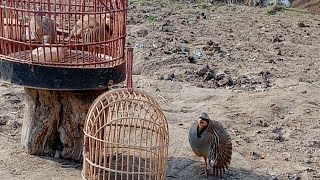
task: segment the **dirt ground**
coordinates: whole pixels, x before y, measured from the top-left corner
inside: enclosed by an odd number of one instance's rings
[[[292,3],[292,7],[299,9],[306,10],[310,12],[320,14],[320,0],[294,0]]]
[[[221,179],[266,180],[271,179],[275,180],[320,179],[320,68],[320,16],[290,11],[279,12],[274,15],[268,15],[265,8],[254,8],[243,6],[233,6],[229,7],[216,5],[210,6],[204,3],[190,3],[190,1],[150,1],[139,0],[130,3],[128,22],[128,44],[134,46],[134,86],[151,94],[159,101],[168,119],[170,131],[168,180],[180,179],[189,180],[206,179],[199,175],[203,161],[195,156],[189,146],[187,136],[189,126],[202,110],[207,112],[211,118],[221,121],[231,135],[234,149],[230,170]],[[71,180],[80,179],[81,166],[69,161],[27,155],[20,146],[20,137],[23,114],[24,93],[23,88],[0,81],[0,179],[7,180]]]

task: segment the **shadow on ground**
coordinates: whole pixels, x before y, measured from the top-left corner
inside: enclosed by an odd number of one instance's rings
[[[200,174],[202,171],[203,166],[203,162],[199,160],[199,161],[194,160],[192,159],[181,157],[171,157],[169,160],[167,180],[173,180],[177,179],[182,180],[208,179],[225,180],[223,179],[232,180],[269,180],[269,176],[267,175],[261,174],[247,170],[234,167],[231,166],[229,170],[221,177],[215,177],[211,175],[210,174],[208,178],[205,178],[205,176]]]
[[[245,162],[237,157],[234,158],[234,161],[242,161],[235,163],[231,162],[231,166],[227,172],[221,177],[215,177],[211,175],[207,178],[202,174],[201,174],[203,166],[203,162],[200,158],[196,160],[188,158],[182,157],[170,157],[168,160],[167,180],[199,180],[203,179],[218,180],[269,180],[271,176],[269,175],[254,172],[248,169],[240,168],[235,166],[247,167],[246,162]],[[68,160],[50,158],[46,157],[42,157],[42,158],[56,162],[60,164],[62,168],[82,170],[82,163],[77,162]],[[243,166],[240,165],[243,164]]]

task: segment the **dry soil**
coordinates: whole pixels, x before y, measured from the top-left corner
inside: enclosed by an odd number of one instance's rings
[[[195,156],[189,146],[187,136],[189,127],[201,111],[207,112],[211,118],[221,121],[231,135],[234,151],[230,170],[221,179],[242,179],[246,180],[271,179],[320,179],[320,71],[320,16],[292,11],[284,11],[268,16],[266,8],[239,6],[209,5],[199,2],[193,3],[189,1],[148,1],[138,0],[130,3],[128,22],[128,45],[134,46],[134,86],[147,92],[159,101],[168,119],[170,131],[170,138],[168,176],[169,180],[179,179],[190,180],[206,178],[199,175],[203,161]],[[73,162],[51,158],[32,156],[25,153],[20,144],[20,131],[23,118],[24,96],[23,88],[0,81],[0,179],[7,180],[71,180],[80,179],[81,166]]]

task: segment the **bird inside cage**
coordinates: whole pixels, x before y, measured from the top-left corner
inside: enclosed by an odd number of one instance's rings
[[[15,18],[11,18],[7,17],[3,19],[4,26],[2,30],[3,32],[3,37],[12,39],[20,41],[24,41],[26,37],[25,35],[26,35],[25,31],[24,22]]]
[[[67,48],[61,47],[50,47],[46,46],[48,47],[39,47],[35,49],[31,52],[30,57],[34,61],[42,63],[46,62],[51,63],[60,63],[64,61],[66,57],[67,52]],[[50,45],[49,43],[45,43],[44,45]],[[46,39],[48,37],[44,37],[46,41]]]
[[[109,13],[107,14],[98,14],[94,15],[94,14],[89,15],[87,14],[80,18],[73,27],[69,34],[69,37],[67,37],[67,41],[75,38],[80,39],[83,44],[90,43],[105,41],[109,40],[112,34],[112,25],[113,19]],[[98,53],[97,51],[98,47],[97,46],[101,47],[101,44],[96,45],[92,44],[94,45],[89,45],[90,48],[88,48],[92,57],[93,57],[93,55]]]
[[[6,1],[4,1],[3,4],[3,10],[2,8],[3,16],[3,27],[1,30],[1,34],[3,37],[11,39],[20,41],[24,41],[25,39],[25,30],[24,23],[23,19],[19,19],[18,15],[11,10],[9,8],[8,12],[6,6]]]
[[[28,22],[29,28],[31,35],[30,39],[34,39],[36,42],[44,44],[47,43],[51,44],[55,43],[57,38],[56,35],[56,31],[54,23],[55,22],[51,19],[50,15],[45,12],[40,11],[40,7],[38,5],[36,8],[36,12],[31,14],[31,16],[30,17],[26,17],[26,20],[24,21]]]

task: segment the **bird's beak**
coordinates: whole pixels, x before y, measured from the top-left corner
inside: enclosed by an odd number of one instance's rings
[[[199,125],[202,120],[200,117],[197,121]]]

